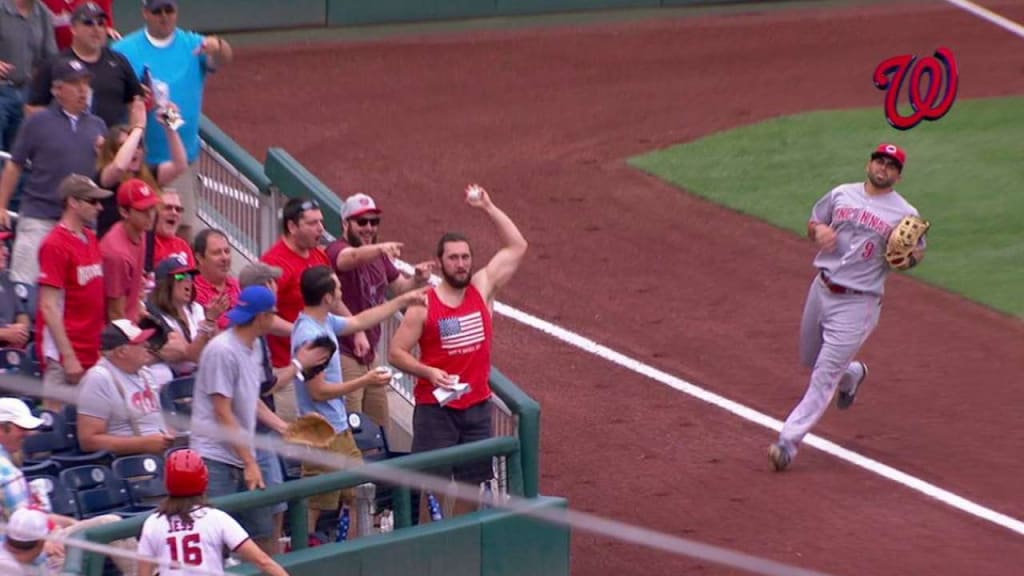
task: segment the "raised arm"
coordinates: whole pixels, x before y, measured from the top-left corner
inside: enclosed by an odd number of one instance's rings
[[[497,231],[503,247],[493,256],[486,266],[475,273],[472,282],[488,302],[492,301],[495,295],[513,276],[523,259],[528,247],[528,243],[512,220],[492,202],[487,191],[480,187],[470,186],[467,190],[467,203],[484,211],[491,219]]]
[[[349,318],[344,329],[339,335],[347,335],[366,330],[379,324],[403,308],[417,304],[425,304],[425,294],[429,287],[423,287],[419,289],[407,292],[378,306],[365,310],[356,315]]]

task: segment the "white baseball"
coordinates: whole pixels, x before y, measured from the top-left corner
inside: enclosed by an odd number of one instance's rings
[[[471,200],[480,200],[482,193],[482,189],[478,186],[474,185],[467,188],[467,198]]]

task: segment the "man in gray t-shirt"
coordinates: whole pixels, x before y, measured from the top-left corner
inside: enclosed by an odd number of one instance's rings
[[[236,306],[227,312],[231,327],[212,339],[202,351],[195,376],[191,421],[192,431],[190,447],[202,456],[209,470],[209,483],[207,494],[212,497],[265,488],[253,445],[242,440],[241,435],[254,435],[259,413],[270,410],[258,399],[263,378],[262,355],[258,339],[268,333],[276,318],[276,296],[266,286],[256,285],[242,289]],[[273,530],[273,508],[259,508],[231,514],[261,546],[267,549]]]
[[[813,262],[816,270],[806,301],[801,324],[800,347],[801,362],[812,369],[810,384],[804,396],[788,417],[780,433],[779,440],[769,447],[769,456],[777,472],[786,469],[796,455],[799,444],[823,415],[838,388],[837,408],[843,410],[849,407],[867,375],[866,364],[853,360],[878,323],[885,280],[890,270],[885,254],[889,234],[905,215],[918,215],[918,211],[893,188],[900,181],[906,161],[906,152],[895,145],[883,143],[874,150],[866,167],[866,181],[840,185],[821,198],[813,207],[808,226],[808,235],[820,249]],[[923,235],[911,260],[911,267],[923,260],[926,243]]]
[[[77,432],[80,445],[86,451],[107,450],[116,455],[147,454],[162,454],[173,443],[174,435],[162,418],[159,389],[173,378],[169,368],[163,364],[147,366],[153,359],[146,345],[155,332],[151,329],[143,330],[128,320],[120,319],[107,324],[101,333],[101,359],[83,375],[79,385]]]

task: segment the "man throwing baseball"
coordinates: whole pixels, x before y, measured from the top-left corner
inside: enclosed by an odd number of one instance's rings
[[[419,377],[414,392],[416,402],[413,418],[414,433],[412,452],[422,452],[480,440],[491,436],[491,417],[489,376],[492,341],[492,306],[495,295],[514,275],[527,252],[527,242],[511,219],[493,203],[485,189],[471,185],[466,191],[466,202],[487,214],[497,229],[502,247],[482,269],[473,272],[473,253],[468,239],[460,234],[448,233],[441,237],[436,253],[442,275],[442,283],[427,293],[427,306],[408,309],[392,342],[388,361],[396,368]],[[493,478],[490,458],[484,461],[441,471],[444,476],[454,475],[457,481],[478,485]],[[443,392],[456,389],[462,382],[469,385],[462,395],[442,405],[435,391]],[[455,515],[470,511],[471,505],[459,501],[455,507]],[[421,521],[427,520],[426,498],[421,498]],[[411,354],[417,344],[421,350],[419,360]]]
[[[801,324],[800,343],[800,361],[812,369],[810,384],[803,398],[786,420],[778,441],[769,447],[770,459],[776,471],[785,470],[791,463],[803,438],[822,417],[838,387],[837,408],[843,410],[850,406],[867,375],[867,365],[853,359],[876,326],[879,319],[885,280],[894,263],[885,256],[892,232],[907,215],[918,216],[918,211],[893,189],[901,177],[907,159],[905,151],[892,144],[882,144],[871,153],[866,181],[840,185],[821,198],[813,207],[808,225],[808,235],[820,248],[813,262],[817,271],[807,296]],[[924,258],[925,240],[922,234],[905,261],[898,269],[910,269]]]

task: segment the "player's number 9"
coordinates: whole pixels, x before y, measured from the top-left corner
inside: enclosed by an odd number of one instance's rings
[[[170,549],[170,553],[172,561],[181,563],[186,565],[197,566],[203,563],[202,551],[199,534],[188,534],[180,539],[180,552],[179,549],[179,539],[173,536],[168,537],[166,541]]]

